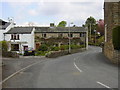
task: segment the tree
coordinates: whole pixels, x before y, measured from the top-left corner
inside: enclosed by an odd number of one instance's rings
[[[66,27],[67,23],[66,21],[63,21],[59,22],[59,23],[57,27]]]
[[[85,27],[86,25],[90,31],[90,24],[91,26],[91,34],[94,34],[94,30],[96,29],[96,20],[92,17],[90,15],[89,19],[88,17],[85,23]]]
[[[100,32],[101,35],[104,35],[104,20],[100,19],[97,23],[97,28],[96,26],[97,30],[96,28],[97,32]]]

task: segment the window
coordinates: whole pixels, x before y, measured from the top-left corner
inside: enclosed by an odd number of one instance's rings
[[[12,33],[11,38],[12,41],[14,39],[14,35]]]
[[[60,33],[59,32],[58,37],[63,37],[63,35],[64,34]]]
[[[42,37],[45,38],[46,38],[46,34],[42,34]]]
[[[73,37],[73,34],[70,34],[70,37]],[[69,38],[69,33],[68,36]]]
[[[80,33],[80,37],[85,37],[85,33]]]
[[[11,40],[19,40],[20,38],[19,39],[19,34],[12,34],[11,36]]]
[[[11,51],[19,51],[19,44],[11,44]]]

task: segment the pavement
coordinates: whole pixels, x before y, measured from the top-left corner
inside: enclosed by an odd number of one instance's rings
[[[102,49],[99,47],[89,47],[89,49],[87,51],[64,56],[57,58],[48,58],[42,62],[40,63],[38,63],[30,67],[11,78],[7,81],[4,83],[3,88],[45,88],[104,88],[111,89],[115,90],[115,88],[118,88],[118,66],[111,63],[102,53]],[[14,66],[18,68],[21,67],[26,66],[25,63],[29,64],[32,63],[27,60],[28,59],[31,61],[38,61],[37,57],[33,59],[27,58],[22,59],[17,61],[20,63],[17,63],[13,64],[17,66]],[[11,60],[11,63],[14,63],[15,60]],[[21,63],[18,61],[22,61]],[[24,61],[26,61],[28,62],[23,62]],[[16,70],[18,70],[17,68]]]

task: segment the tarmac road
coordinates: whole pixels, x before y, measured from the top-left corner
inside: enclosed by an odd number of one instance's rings
[[[109,61],[102,53],[101,48],[99,47],[89,47],[89,49],[87,51],[79,53],[68,55],[57,58],[52,59],[52,58],[40,63],[38,63],[21,72],[10,79],[4,83],[3,87],[6,88],[107,88],[109,89],[114,88],[118,88],[118,67],[110,62]]]

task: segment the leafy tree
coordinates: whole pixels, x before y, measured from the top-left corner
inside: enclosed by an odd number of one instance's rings
[[[97,32],[100,32],[101,35],[104,35],[104,20],[100,19],[99,20],[97,23],[97,27],[96,28]]]
[[[57,27],[64,27],[68,24],[67,23],[66,21],[63,21],[59,22],[59,23]]]
[[[96,20],[94,19],[95,18],[90,16],[89,19],[88,17],[85,23],[85,27],[86,25],[90,31],[90,24],[91,26],[91,33],[94,34],[94,30],[96,29]]]

